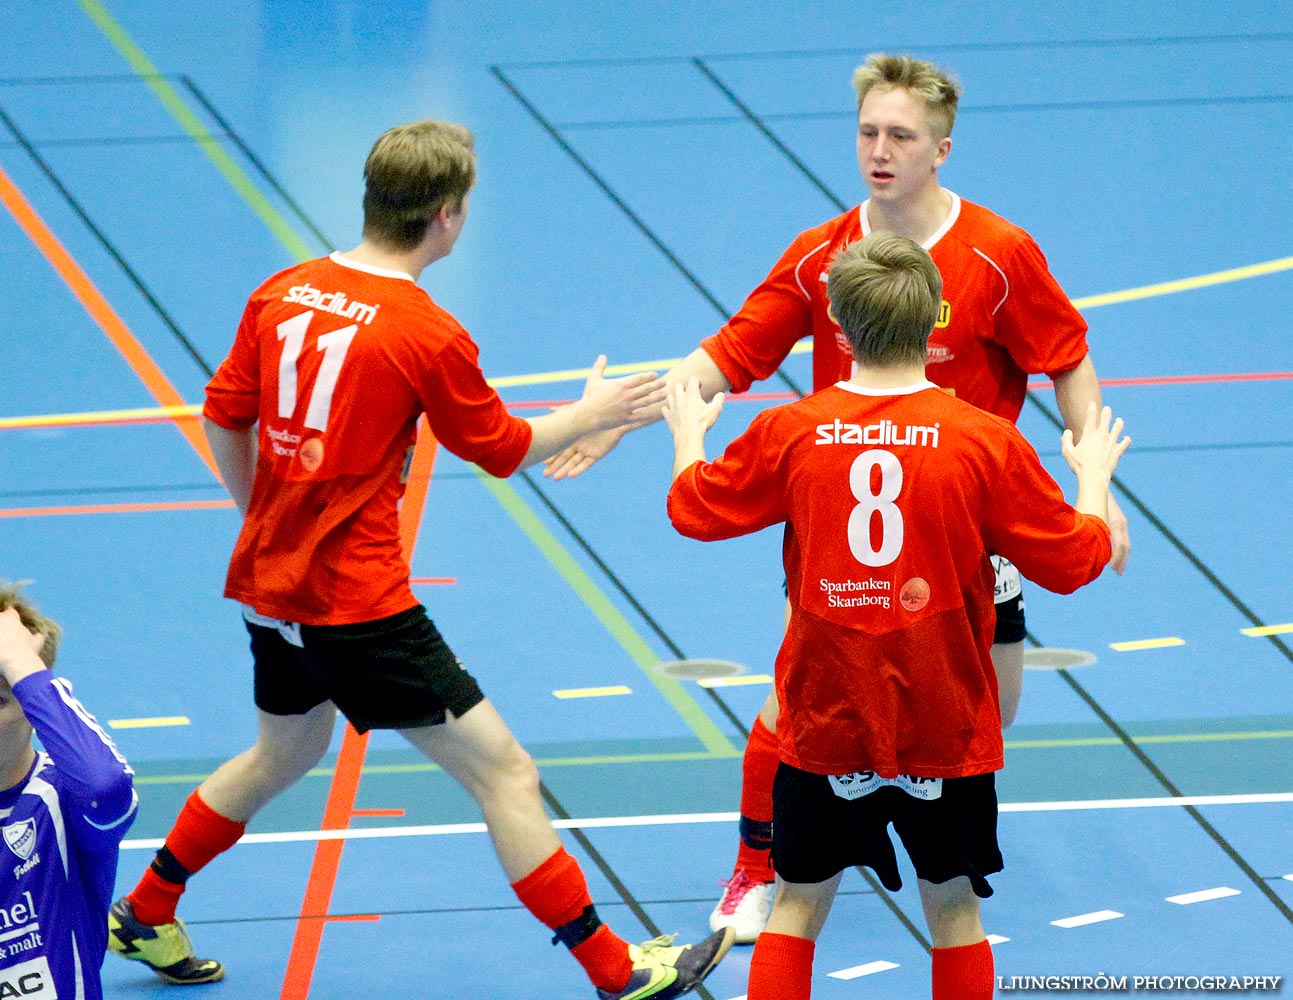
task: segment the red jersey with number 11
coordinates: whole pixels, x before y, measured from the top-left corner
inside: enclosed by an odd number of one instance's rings
[[[352,624],[397,614],[417,604],[408,583],[409,568],[400,543],[398,513],[420,414],[425,412],[435,438],[455,454],[502,478],[514,471],[531,445],[529,423],[509,415],[478,367],[478,348],[464,329],[405,274],[363,266],[336,254],[282,271],[258,288],[248,303],[232,349],[207,388],[205,416],[226,429],[242,430],[259,422],[259,454],[251,501],[230,563],[225,594],[270,617],[316,625]]]
[[[991,772],[1004,765],[997,680],[990,656],[995,617],[990,550],[1011,560],[1023,575],[1049,590],[1065,593],[1096,579],[1110,558],[1109,531],[1101,519],[1074,511],[1015,426],[923,381],[904,390],[866,390],[844,382],[789,405],[764,410],[717,461],[693,464],[678,477],[669,493],[669,515],[681,534],[704,540],[726,539],[786,521],[783,554],[792,617],[775,665],[780,710],[777,731],[784,762],[823,775],[873,770],[884,776],[956,777]]]

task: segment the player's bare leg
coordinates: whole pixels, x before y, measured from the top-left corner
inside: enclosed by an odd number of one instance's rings
[[[224,976],[223,965],[214,959],[198,958],[182,922],[174,915],[189,878],[239,840],[247,822],[272,798],[295,783],[319,762],[331,741],[337,709],[327,701],[301,715],[280,716],[258,711],[258,737],[255,745],[223,764],[190,795],[154,860],[132,893],[112,904],[108,918],[110,951],[148,965],[168,983],[184,985],[217,981]]]
[[[318,764],[330,744],[335,727],[336,707],[330,702],[324,702],[303,715],[281,716],[258,711],[258,739],[252,747],[223,764],[201,784],[198,791],[204,802],[219,814],[231,820],[245,824],[269,801],[294,784]]]
[[[1015,720],[1022,693],[1024,648],[1024,643],[995,643],[991,649],[991,657],[997,674],[999,689],[999,696],[1003,729],[1009,727]]]
[[[993,996],[994,974],[993,956],[981,922],[980,900],[974,892],[968,877],[961,876],[940,884],[918,880],[922,905],[933,942],[933,1000],[989,1000]]]
[[[805,1000],[809,997],[815,942],[829,914],[842,873],[826,881],[810,884],[785,882],[779,876],[776,881],[776,898],[766,929],[758,938],[751,961],[747,1000]]]
[[[529,911],[552,930],[586,971],[602,1000],[678,997],[700,983],[731,946],[733,934],[729,929],[693,946],[672,946],[672,938],[659,938],[640,946],[630,946],[599,921],[581,869],[561,844],[543,807],[538,770],[489,701],[482,701],[458,717],[449,716],[443,724],[400,731],[405,737],[431,760],[441,766],[473,796],[481,808],[495,851],[514,891]]]
[[[496,852],[510,883],[526,877],[562,846],[544,809],[539,792],[539,772],[490,702],[483,701],[459,718],[449,717],[444,724],[400,731],[404,737],[463,786],[479,803]]]

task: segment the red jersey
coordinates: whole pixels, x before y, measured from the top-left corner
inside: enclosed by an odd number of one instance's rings
[[[207,387],[204,415],[227,430],[243,430],[259,422],[259,453],[250,505],[231,559],[225,594],[270,617],[316,625],[352,624],[394,615],[417,604],[408,583],[409,568],[400,543],[398,513],[420,414],[425,412],[435,438],[452,452],[501,478],[515,470],[531,445],[529,423],[509,415],[478,367],[478,349],[466,331],[406,274],[364,266],[335,254],[279,272],[255,291],[248,302],[231,351]]]
[[[1015,426],[923,382],[905,389],[877,391],[844,382],[795,403],[763,411],[717,461],[690,465],[673,484],[668,499],[669,518],[682,534],[705,541],[733,537],[786,521],[783,554],[792,616],[774,668],[780,708],[777,730],[784,762],[823,775],[872,770],[884,776],[956,777],[990,772],[1004,766],[997,678],[990,656],[995,619],[990,551],[1010,559],[1029,580],[1064,594],[1097,578],[1112,554],[1105,522],[1071,508]]]
[[[941,272],[944,296],[940,315],[928,345],[926,377],[976,406],[1015,422],[1022,407],[1028,373],[1058,374],[1074,368],[1088,353],[1085,322],[1050,273],[1041,250],[1026,232],[984,208],[952,195],[953,205],[945,224],[924,244]],[[828,315],[827,274],[838,251],[870,233],[865,204],[799,235],[737,314],[716,334],[701,343],[737,393],[747,390],[752,381],[768,378],[782,364],[798,339],[813,336],[813,389],[821,389],[852,376],[853,356],[845,335]]]

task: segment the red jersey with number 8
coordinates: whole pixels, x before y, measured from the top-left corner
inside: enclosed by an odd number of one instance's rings
[[[1074,511],[1015,426],[923,382],[905,389],[878,391],[842,382],[795,403],[767,410],[713,463],[694,463],[677,478],[669,494],[669,516],[681,534],[704,540],[730,538],[785,521],[783,553],[792,616],[775,665],[780,711],[777,728],[783,761],[804,770],[828,775],[871,770],[885,776],[957,777],[997,771],[1004,764],[998,686],[990,655],[995,618],[991,551],[1010,559],[1025,576],[1047,589],[1066,594],[1096,578],[1110,558],[1109,531],[1101,519]]]
[[[394,615],[417,604],[408,583],[409,567],[400,543],[398,513],[420,414],[425,412],[435,438],[457,455],[500,477],[514,472],[531,444],[529,423],[509,415],[479,368],[478,349],[466,331],[406,274],[364,266],[335,254],[279,272],[257,289],[248,302],[232,350],[207,387],[204,416],[228,430],[242,430],[259,423],[257,467],[250,505],[231,559],[225,593],[269,617],[315,625],[351,624]]]

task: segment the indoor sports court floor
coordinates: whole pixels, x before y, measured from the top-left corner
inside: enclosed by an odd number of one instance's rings
[[[943,183],[1030,229],[1085,315],[1105,394],[1136,440],[1118,484],[1134,537],[1130,569],[1067,599],[1027,590],[1032,644],[1093,653],[1092,665],[1030,671],[1000,784],[1005,871],[984,911],[1000,975],[1293,975],[1293,532],[1288,515],[1293,481],[1293,188],[1293,34],[1281,3],[1020,3],[613,3],[109,0],[8,0],[0,24],[0,287],[7,314],[0,387],[0,577],[23,579],[68,631],[61,667],[135,765],[142,806],[121,859],[120,890],[132,886],[192,785],[253,738],[249,667],[236,609],[219,596],[236,519],[186,410],[226,351],[247,293],[273,270],[358,240],[361,161],[379,131],[426,115],[464,121],[476,131],[481,172],[465,237],[421,282],[477,336],[486,369],[517,409],[577,394],[579,373],[601,350],[625,367],[681,357],[738,305],[796,233],[859,201],[849,71],[871,50],[907,50],[952,66],[967,88]],[[670,451],[664,430],[651,428],[577,482],[491,481],[448,454],[424,448],[405,512],[419,596],[533,755],[606,920],[633,940],[671,931],[696,940],[731,862],[743,731],[765,696],[782,613],[777,533],[706,547],[674,536],[663,514]],[[591,997],[590,987],[510,894],[467,797],[389,736],[342,737],[323,766],[255,820],[247,839],[197,877],[182,909],[200,949],[229,965],[211,998]],[[913,885],[892,896],[852,874],[818,947],[816,997],[905,999],[927,996],[928,950]],[[802,352],[752,397],[728,403],[715,445],[811,380]],[[658,662],[703,656],[740,662],[748,683],[708,688],[657,673]],[[1039,380],[1021,424],[1062,483],[1053,393]],[[109,997],[138,998],[164,991],[145,968],[110,959],[103,970]],[[698,996],[743,997],[750,949],[735,949]]]

